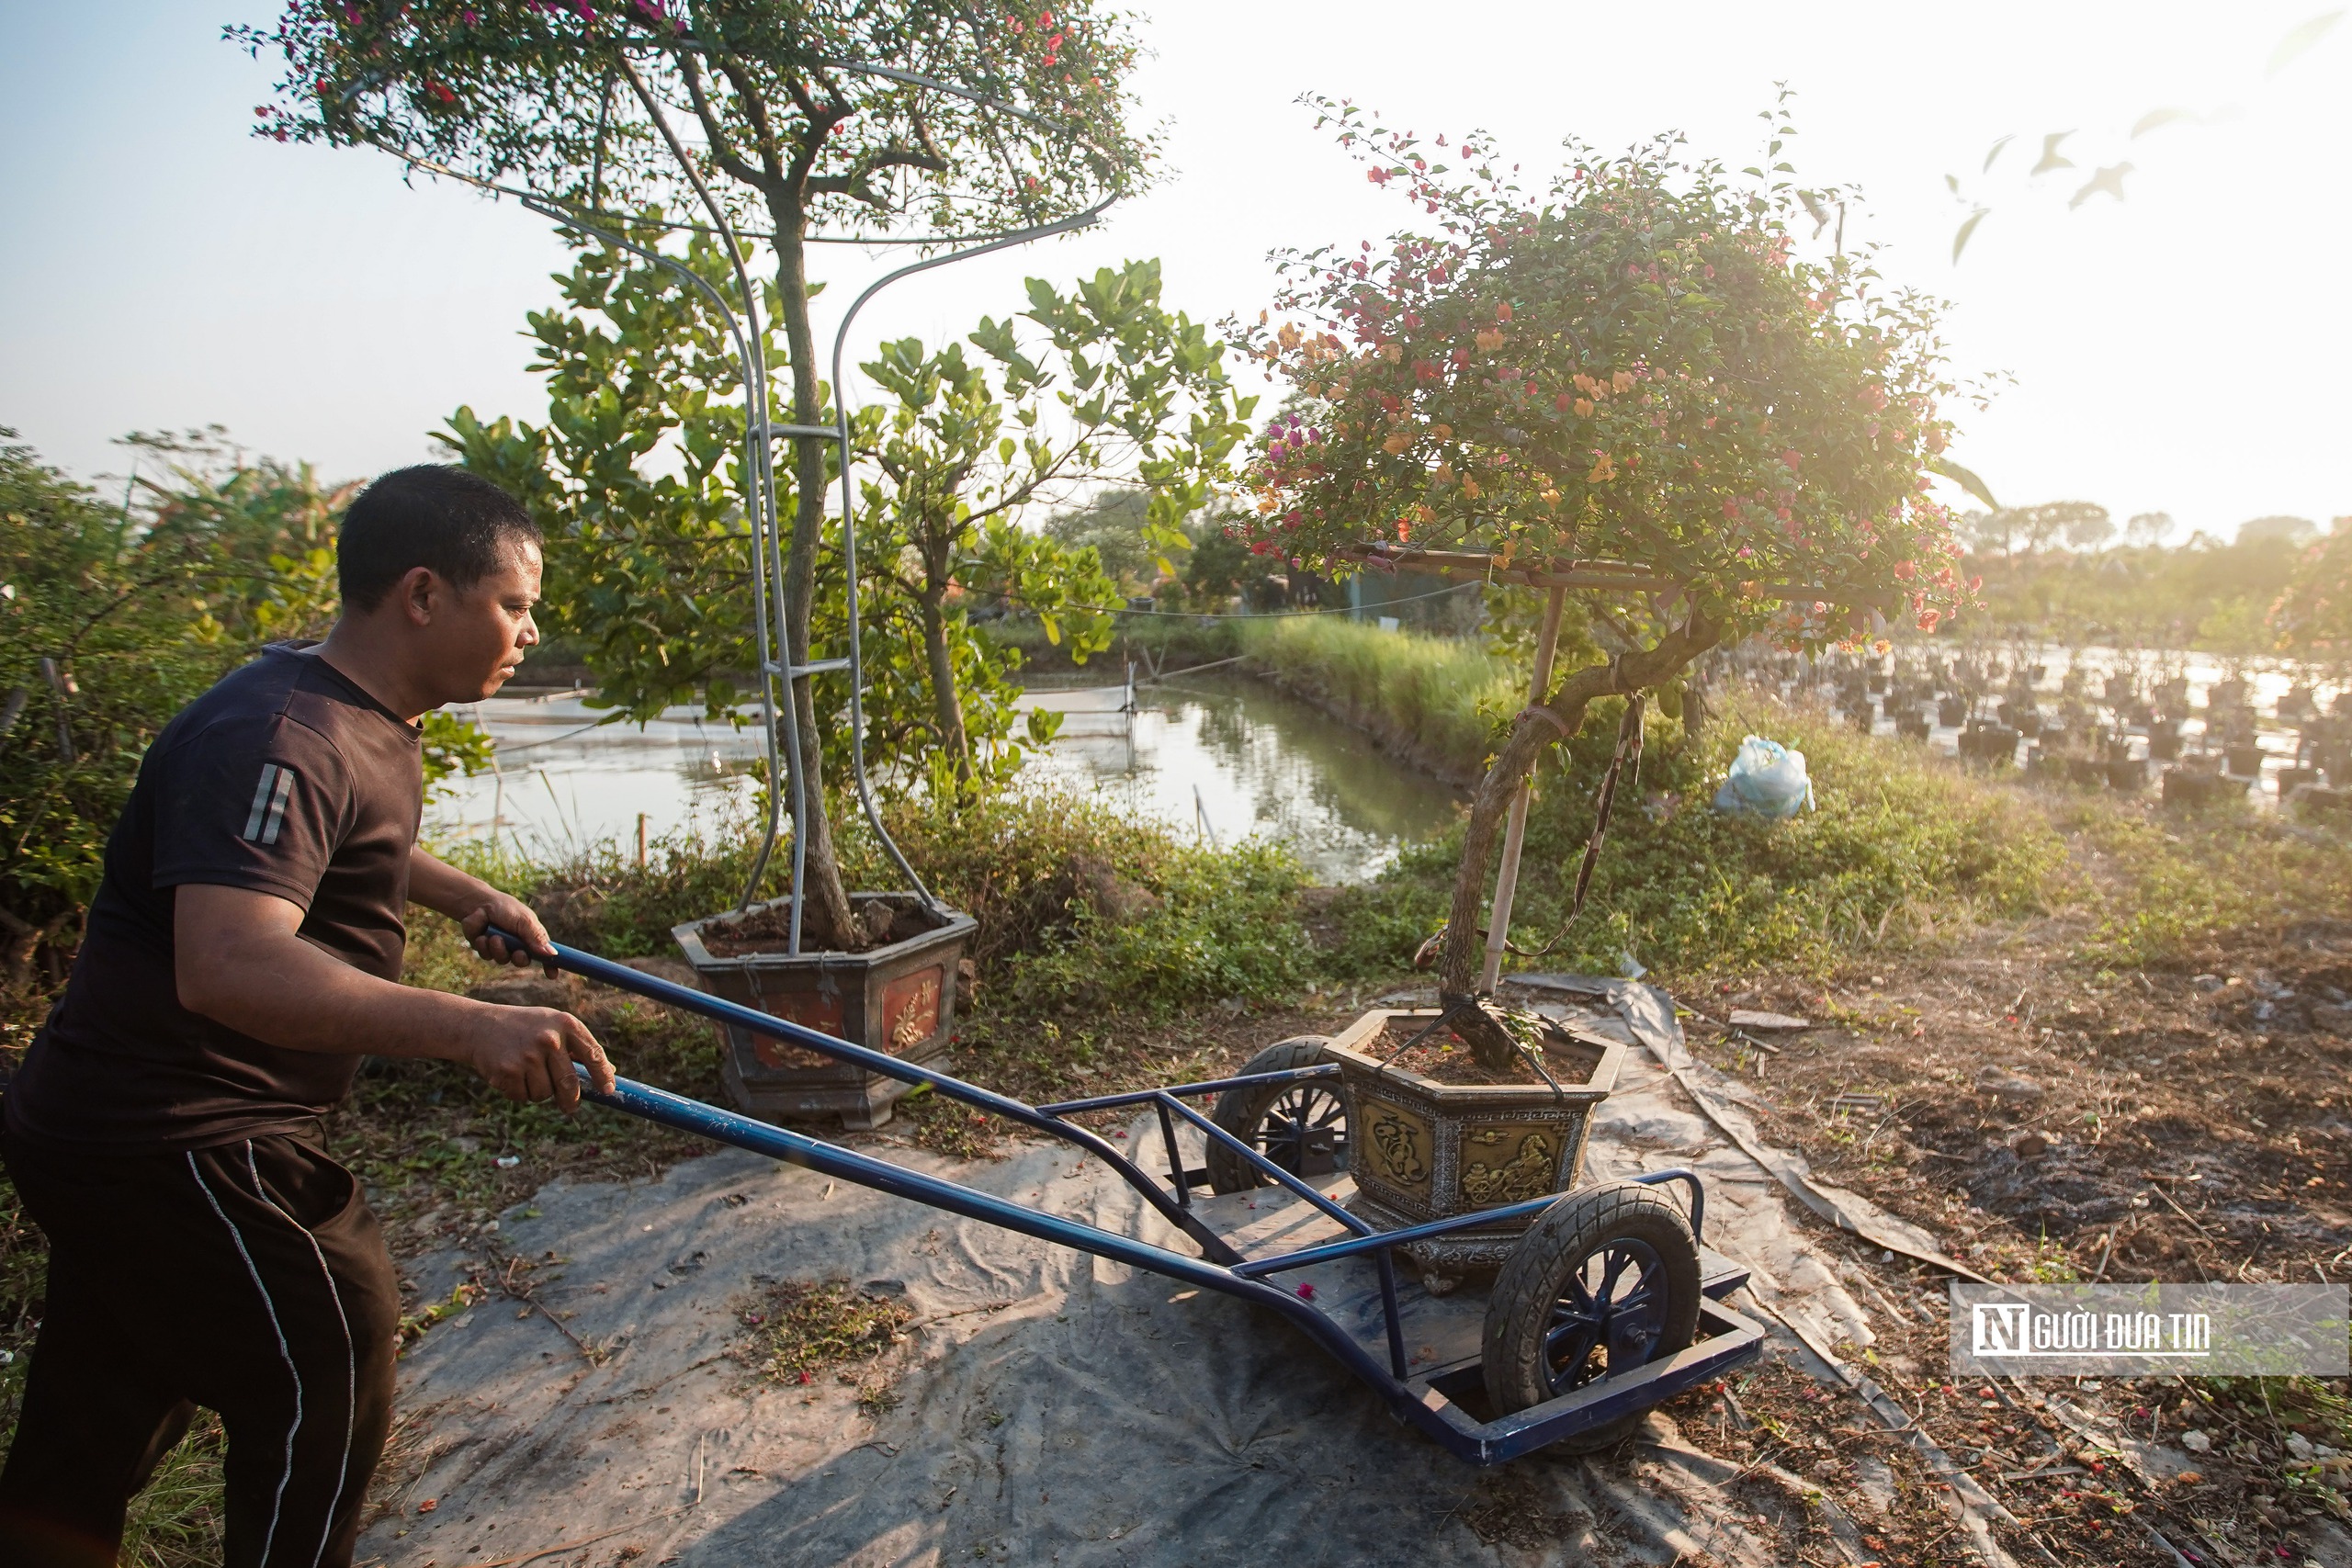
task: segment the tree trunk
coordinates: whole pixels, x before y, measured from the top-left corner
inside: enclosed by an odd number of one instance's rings
[[[927,565],[924,587],[917,598],[940,745],[953,760],[958,784],[969,784],[973,771],[969,744],[951,659],[944,604],[944,582],[930,575]]]
[[[808,902],[803,921],[820,942],[844,950],[866,945],[842,880],[824,790],[820,736],[811,686],[806,678],[788,682],[801,739],[802,798],[806,819],[794,824],[805,845]],[[795,667],[808,662],[817,555],[829,498],[824,439],[803,437],[794,441],[793,513],[785,569],[785,662]],[[801,237],[804,219],[796,203],[782,198],[770,203],[775,228],[778,279],[792,380],[791,422],[814,425],[823,422],[823,410],[809,311],[805,248]]]
[[[1441,1007],[1460,1011],[1454,1028],[1487,1066],[1498,1070],[1509,1065],[1517,1048],[1510,1036],[1488,1013],[1474,1005],[1481,950],[1480,931],[1488,862],[1498,829],[1521,784],[1546,746],[1579,728],[1588,704],[1601,695],[1632,694],[1667,680],[1717,640],[1721,628],[1695,615],[1682,626],[1668,633],[1655,649],[1628,653],[1606,664],[1589,666],[1569,676],[1545,703],[1521,715],[1474,796],[1438,967]]]

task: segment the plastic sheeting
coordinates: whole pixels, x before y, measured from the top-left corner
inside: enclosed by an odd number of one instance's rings
[[[405,1446],[425,1461],[361,1550],[396,1568],[505,1562],[678,1562],[681,1565],[1209,1562],[1667,1563],[1679,1555],[1758,1566],[1781,1560],[1770,1529],[1724,1492],[1739,1467],[1700,1451],[1655,1415],[1644,1440],[1590,1460],[1547,1452],[1481,1473],[1387,1418],[1372,1394],[1292,1330],[1246,1304],[735,1152],[718,1152],[641,1185],[553,1186],[504,1219],[504,1244],[526,1258],[559,1254],[536,1274],[540,1298],[602,1358],[592,1363],[542,1314],[495,1295],[433,1330],[402,1364]],[[1588,1162],[1592,1179],[1690,1165],[1708,1179],[1707,1242],[1752,1267],[1755,1298],[1825,1351],[1872,1343],[1867,1314],[1799,1227],[1781,1183],[1696,1110],[1667,1067],[1636,1056],[1596,1119]],[[888,1376],[898,1404],[870,1415],[830,1371],[805,1387],[754,1382],[726,1352],[763,1283],[827,1276],[903,1297],[917,1317],[906,1342],[862,1377]],[[1182,1246],[1113,1176],[1061,1148],[1029,1145],[1003,1162],[956,1168],[957,1179],[1035,1205]],[[1650,987],[1594,981],[1592,1024],[1633,1042],[1672,1027],[1671,1005]],[[1276,1225],[1287,1198],[1271,1190],[1221,1200],[1238,1224]],[[445,1255],[416,1273],[427,1292],[446,1293],[462,1259]],[[1143,1121],[1131,1131],[1150,1168],[1163,1163]],[[1779,1351],[1817,1364],[1798,1336],[1781,1333]],[[933,1170],[950,1163],[903,1148],[891,1156]],[[1521,1520],[1508,1533],[1491,1529],[1498,1506]],[[1853,1540],[1854,1523],[1832,1515],[1833,1534]]]

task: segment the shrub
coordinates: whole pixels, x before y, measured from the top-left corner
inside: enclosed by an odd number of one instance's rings
[[[1028,1015],[1102,1009],[1159,1014],[1193,1001],[1269,998],[1294,991],[1308,976],[1312,952],[1295,911],[1306,877],[1287,851],[1255,840],[1222,851],[1186,843],[1164,827],[1058,791],[987,795],[954,809],[914,800],[894,808],[889,828],[941,900],[975,917],[979,929],[969,952],[994,1007]],[[616,957],[672,953],[671,926],[733,907],[757,847],[751,832],[675,835],[654,843],[642,868],[609,841],[555,867],[540,868],[472,849],[452,852],[469,870],[533,897],[559,938]],[[844,879],[856,887],[896,887],[899,878],[868,834],[844,842]],[[780,880],[789,843],[780,843],[769,876]]]
[[[1958,920],[2034,909],[2064,856],[2064,845],[2041,812],[2022,809],[2015,789],[1973,778],[1923,753],[1858,736],[1825,717],[1748,693],[1733,696],[1720,723],[1690,741],[1670,719],[1651,718],[1639,778],[1624,777],[1583,915],[1561,935],[1616,726],[1589,726],[1539,777],[1514,909],[1513,942],[1530,953],[1558,938],[1548,955],[1513,958],[1511,967],[1618,974],[1624,955],[1672,975],[1786,965],[1822,971],[1850,952],[1917,941]],[[1382,882],[1346,899],[1360,929],[1335,963],[1362,971],[1397,962],[1442,919],[1456,848],[1451,838],[1409,849]],[[1752,729],[1805,751],[1820,807],[1786,822],[1716,813],[1709,800],[1742,736]]]

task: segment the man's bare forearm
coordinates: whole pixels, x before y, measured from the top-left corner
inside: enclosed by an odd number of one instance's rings
[[[410,858],[409,901],[454,919],[461,919],[498,895],[489,885],[419,848],[412,851]]]
[[[474,1021],[469,1014],[487,1005],[460,997],[392,982],[362,973],[288,931],[246,929],[223,931],[208,942],[197,964],[182,964],[178,985],[183,1004],[257,1040],[288,1050],[460,1060]]]
[[[581,1098],[574,1066],[586,1068],[595,1088],[609,1091],[615,1081],[611,1066],[588,1027],[566,1012],[550,1008],[492,1005],[383,979],[358,971],[300,937],[302,907],[273,895],[236,887],[188,884],[176,889],[174,919],[175,981],[181,1005],[260,1041],[296,1051],[443,1059],[467,1065],[510,1099],[552,1100],[569,1111]],[[547,936],[527,908],[501,895],[488,906],[476,904],[466,919],[503,917],[516,933],[543,945]]]

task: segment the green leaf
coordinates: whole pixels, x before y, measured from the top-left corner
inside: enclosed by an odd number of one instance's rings
[[[1944,457],[1930,457],[1926,465],[1931,471],[1959,485],[1973,497],[1980,501],[1990,509],[1999,511],[2000,507],[1984,479],[1970,469]]]
[[[1976,229],[1984,218],[1988,215],[1989,209],[1980,207],[1962,224],[1955,235],[1952,247],[1952,260],[1956,264]]]

